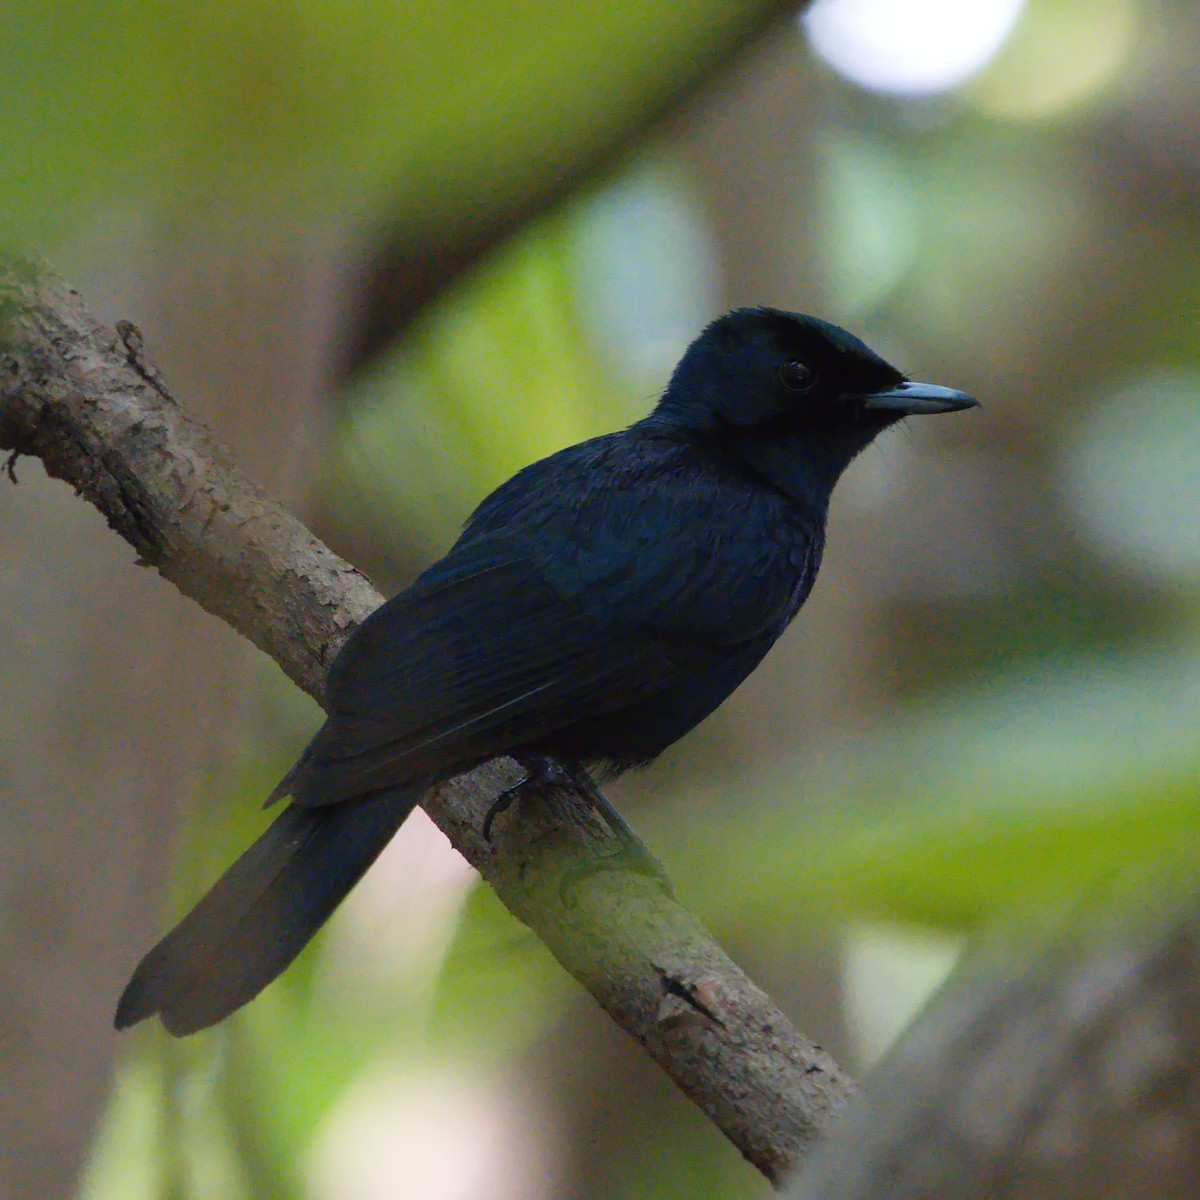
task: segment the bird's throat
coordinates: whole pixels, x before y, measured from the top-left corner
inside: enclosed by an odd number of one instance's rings
[[[833,488],[853,456],[840,446],[812,436],[807,432],[782,437],[762,438],[742,436],[726,445],[725,450],[741,470],[761,485],[784,496],[791,504],[799,507],[807,517],[823,522]]]

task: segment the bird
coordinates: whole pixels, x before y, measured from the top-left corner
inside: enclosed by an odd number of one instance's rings
[[[906,417],[967,409],[979,403],[965,392],[910,380],[853,334],[816,317],[767,307],[734,309],[709,324],[685,351],[651,413],[625,429],[570,446],[522,469],[480,503],[447,554],[369,616],[348,638],[327,675],[325,722],[267,801],[291,799],[278,817],[177,926],[144,957],[119,1000],[114,1023],[120,1030],[155,1014],[178,1037],[214,1025],[254,998],[287,967],[358,881],[430,787],[491,759],[511,755],[527,774],[496,800],[486,824],[527,790],[565,782],[577,786],[631,851],[640,844],[595,781],[647,764],[709,715],[750,675],[807,600],[821,563],[830,495],[845,469],[881,432]]]

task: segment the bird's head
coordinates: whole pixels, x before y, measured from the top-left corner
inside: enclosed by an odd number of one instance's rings
[[[698,437],[710,438],[788,491],[786,475],[800,471],[803,492],[818,482],[831,488],[845,466],[884,429],[907,416],[949,412],[977,405],[977,401],[965,393],[936,385],[911,381],[848,331],[811,316],[760,307],[734,310],[711,323],[689,347],[674,372],[654,417]]]

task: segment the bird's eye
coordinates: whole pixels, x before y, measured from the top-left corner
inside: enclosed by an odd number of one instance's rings
[[[796,361],[788,361],[781,366],[779,372],[780,379],[784,387],[790,391],[797,392],[805,392],[811,389],[816,380],[816,373],[803,363]]]

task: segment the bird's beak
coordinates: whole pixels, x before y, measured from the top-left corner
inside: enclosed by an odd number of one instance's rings
[[[979,402],[973,397],[961,391],[933,384],[911,381],[906,381],[892,388],[859,397],[864,406],[870,409],[888,410],[905,415],[920,415],[944,413],[978,406]]]

